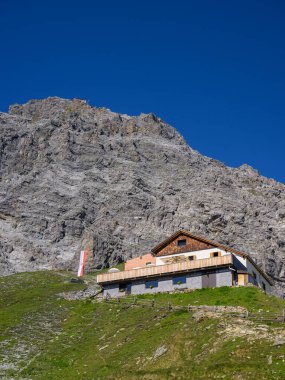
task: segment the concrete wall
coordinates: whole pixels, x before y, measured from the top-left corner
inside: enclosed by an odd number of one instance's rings
[[[203,272],[198,272],[194,273],[190,273],[186,274],[186,283],[178,285],[179,284],[174,285],[172,279],[177,276],[158,277],[158,287],[150,288],[145,287],[145,280],[136,280],[132,281],[131,292],[132,295],[145,294],[153,294],[161,292],[166,292],[178,290],[189,289],[202,289],[202,278]],[[216,274],[216,287],[227,286],[232,286],[232,271],[227,268],[214,271],[211,272]],[[125,293],[119,291],[119,285],[118,283],[104,286],[104,292],[103,294],[105,297],[108,292],[111,297],[117,297],[124,296]]]
[[[227,286],[232,286],[233,274],[233,273],[231,270],[227,269],[223,270],[220,270],[216,277],[216,287]]]
[[[258,286],[262,289],[262,282],[264,283],[266,287],[265,291],[267,292],[265,293],[271,294],[272,292],[272,287],[264,277],[255,267],[249,260],[246,260],[246,264],[248,273],[249,274],[248,278],[251,283]],[[255,282],[252,273],[253,275],[253,271],[256,275],[256,280]]]
[[[107,294],[109,295],[113,298],[114,297],[124,296],[126,294],[124,293],[119,292],[119,284],[117,283],[113,284],[107,284],[103,286],[104,291],[103,292],[103,296],[104,298]]]

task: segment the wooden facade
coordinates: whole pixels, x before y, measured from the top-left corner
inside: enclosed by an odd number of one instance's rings
[[[155,253],[157,257],[168,255],[181,253],[188,252],[193,252],[206,249],[213,248],[214,246],[208,243],[206,243],[195,238],[189,236],[185,234],[181,234],[175,238],[170,242],[169,242]],[[181,244],[183,241],[183,245]]]
[[[200,270],[209,268],[213,268],[232,265],[233,261],[233,258],[231,254],[228,255],[199,260],[182,262],[173,264],[169,264],[142,268],[118,272],[102,274],[97,276],[97,281],[99,284],[103,283],[123,281],[128,280],[141,278],[154,277],[160,276],[164,274],[179,273],[188,272],[192,270]]]

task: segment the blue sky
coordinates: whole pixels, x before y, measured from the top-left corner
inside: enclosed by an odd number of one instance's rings
[[[235,167],[247,162],[262,174],[285,183],[285,106],[285,2],[276,0],[267,1],[241,0],[237,1],[129,0],[80,0],[18,1],[0,0],[1,21],[0,26],[0,111],[7,111],[9,104],[26,102],[30,99],[57,96],[68,98],[77,97],[87,99],[91,105],[108,107],[114,111],[132,115],[153,112],[175,127],[183,136],[193,149]]]

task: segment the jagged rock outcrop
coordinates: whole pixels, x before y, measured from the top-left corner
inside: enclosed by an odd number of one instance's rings
[[[220,162],[203,156],[190,148],[176,130],[151,113],[134,117],[118,114],[104,108],[90,107],[85,101],[50,98],[44,100],[33,100],[24,105],[11,106],[8,114],[0,113],[0,164],[1,185],[0,192],[0,268],[2,274],[41,268],[76,268],[80,248],[84,247],[90,249],[88,264],[91,269],[106,266],[140,253],[144,253],[174,231],[183,228],[245,251],[253,255],[266,272],[276,281],[276,288],[281,294],[285,280],[285,185],[261,176],[247,164],[235,169],[227,167]]]

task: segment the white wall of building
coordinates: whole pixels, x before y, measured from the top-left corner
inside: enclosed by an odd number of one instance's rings
[[[227,252],[218,248],[212,248],[208,249],[188,252],[174,254],[158,257],[156,257],[156,265],[165,265],[165,261],[169,258],[171,258],[179,256],[187,256],[187,257],[191,256],[195,256],[196,258],[196,260],[202,259],[206,259],[211,257],[211,253],[216,252],[220,252],[221,254],[221,256],[227,255],[231,252]]]
[[[246,268],[247,268],[247,259],[244,257],[240,255],[233,253],[233,254],[240,263]]]

